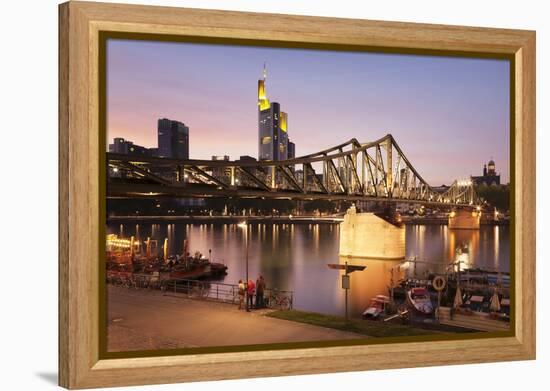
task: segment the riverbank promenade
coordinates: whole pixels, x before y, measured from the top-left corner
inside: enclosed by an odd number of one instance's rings
[[[237,305],[190,299],[154,290],[145,290],[108,286],[108,350],[112,352],[121,351],[168,349],[179,348],[281,343],[290,342],[321,341],[365,338],[364,335],[284,320],[264,316],[269,310],[254,310],[248,313],[242,310],[238,310]]]

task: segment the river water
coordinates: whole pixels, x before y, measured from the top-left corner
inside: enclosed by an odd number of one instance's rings
[[[344,291],[341,287],[341,272],[327,267],[327,263],[342,263],[338,256],[339,236],[339,224],[275,224],[252,223],[248,225],[249,245],[249,277],[255,281],[260,274],[264,276],[268,287],[294,291],[294,308],[304,310],[339,315],[344,315]],[[377,260],[357,261],[350,258],[351,263],[360,263],[368,267],[365,271],[351,273],[351,289],[349,293],[349,309],[352,316],[359,316],[367,306],[371,298],[378,294],[387,295],[393,272],[394,278],[405,273],[419,276],[428,271],[443,271],[445,266],[454,260],[457,246],[468,245],[468,266],[509,272],[510,239],[508,226],[483,226],[478,230],[449,230],[445,225],[407,225],[406,230],[406,258],[416,256],[419,261],[415,270],[412,266],[405,270],[401,266],[397,272],[400,261]],[[233,224],[139,223],[108,223],[107,231],[123,237],[135,236],[139,240],[145,240],[149,237],[158,241],[159,251],[164,239],[168,238],[169,254],[182,254],[184,239],[188,240],[190,252],[200,251],[208,257],[210,249],[212,258],[216,262],[224,262],[228,267],[228,273],[223,282],[236,283],[245,277],[245,258],[246,250],[245,229]]]

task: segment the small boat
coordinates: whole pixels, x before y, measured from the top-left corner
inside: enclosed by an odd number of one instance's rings
[[[430,315],[433,311],[433,307],[428,290],[424,287],[418,287],[412,288],[407,292],[407,301],[410,306],[417,312],[423,315]]]
[[[215,277],[220,276],[226,276],[228,267],[224,264],[220,263],[212,262],[210,263],[211,271],[211,275]]]
[[[170,279],[198,279],[202,277],[209,276],[211,271],[210,264],[208,263],[199,263],[201,264],[179,265],[173,267],[170,271]]]
[[[369,306],[362,314],[362,319],[378,319],[381,315],[385,314],[386,306],[389,303],[390,299],[388,296],[381,295],[377,295],[375,298],[371,299]]]

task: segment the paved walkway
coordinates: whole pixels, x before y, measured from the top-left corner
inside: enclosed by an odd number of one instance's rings
[[[239,311],[235,305],[189,299],[179,296],[163,295],[161,291],[139,290],[108,286],[108,351],[152,350],[172,348],[221,346],[290,342],[334,340],[365,338],[365,336],[347,332],[273,318],[264,316],[265,311]]]

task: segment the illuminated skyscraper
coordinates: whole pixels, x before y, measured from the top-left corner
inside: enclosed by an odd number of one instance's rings
[[[270,102],[266,95],[266,87],[267,71],[264,63],[263,75],[263,79],[258,80],[258,108],[259,112],[258,133],[259,137],[258,156],[258,160],[271,160],[276,161],[288,159],[288,117],[287,113],[281,111],[279,103],[275,102]]]

